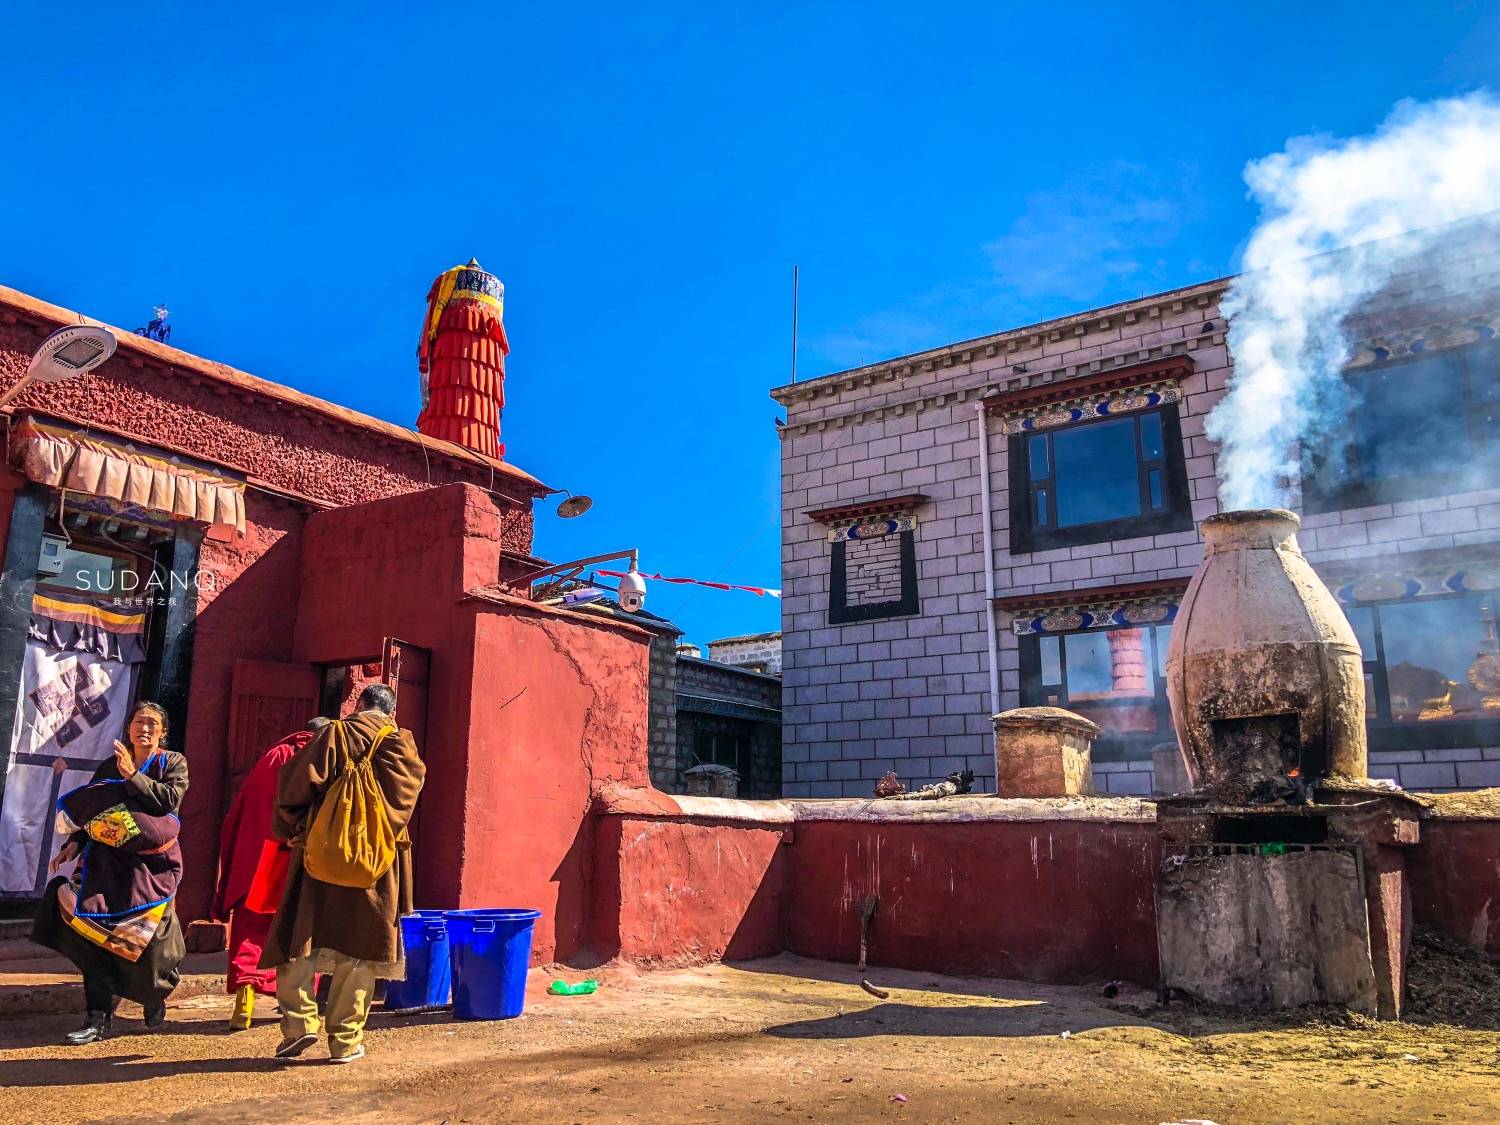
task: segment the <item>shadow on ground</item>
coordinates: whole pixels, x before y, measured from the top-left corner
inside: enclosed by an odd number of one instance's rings
[[[137,1081],[182,1075],[234,1074],[260,1072],[271,1073],[285,1068],[287,1064],[268,1058],[234,1058],[161,1062],[140,1053],[107,1056],[91,1056],[86,1061],[86,1076],[80,1068],[60,1073],[55,1059],[12,1059],[5,1062],[3,1084],[8,1087],[42,1087],[91,1085]]]

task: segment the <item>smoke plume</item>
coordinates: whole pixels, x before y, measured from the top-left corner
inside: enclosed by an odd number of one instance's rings
[[[1262,213],[1244,254],[1243,269],[1223,301],[1235,371],[1228,394],[1207,419],[1206,433],[1220,445],[1218,468],[1221,501],[1225,510],[1287,505],[1287,479],[1301,445],[1322,438],[1343,415],[1344,381],[1340,373],[1351,353],[1343,322],[1350,312],[1438,239],[1443,225],[1500,210],[1500,102],[1486,92],[1463,97],[1423,104],[1401,102],[1374,134],[1341,142],[1320,138],[1294,138],[1284,151],[1249,163],[1244,176]]]

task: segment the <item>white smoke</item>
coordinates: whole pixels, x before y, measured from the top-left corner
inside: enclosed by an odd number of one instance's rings
[[[1338,421],[1343,401],[1342,369],[1350,356],[1343,323],[1347,315],[1439,236],[1433,228],[1500,210],[1500,102],[1486,92],[1430,103],[1401,102],[1374,134],[1341,142],[1315,138],[1294,138],[1284,151],[1249,163],[1244,175],[1262,215],[1244,253],[1243,269],[1222,303],[1235,370],[1228,394],[1207,419],[1206,433],[1220,445],[1218,468],[1221,503],[1226,510],[1287,505],[1287,478],[1300,444],[1318,440]]]

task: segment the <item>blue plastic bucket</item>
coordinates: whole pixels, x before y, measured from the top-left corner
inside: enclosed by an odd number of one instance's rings
[[[445,913],[440,910],[423,910],[400,918],[406,967],[405,981],[387,981],[385,1004],[386,1009],[403,1010],[441,1007],[448,1004],[451,984],[450,942]]]
[[[534,923],[542,914],[535,909],[481,909],[447,911],[447,922],[451,951],[453,1004],[454,1018],[468,1020],[510,1019],[521,1015],[524,1009],[525,988],[529,967]]]

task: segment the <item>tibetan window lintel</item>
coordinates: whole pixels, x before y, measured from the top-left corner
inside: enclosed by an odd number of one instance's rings
[[[1122,625],[1164,624],[1174,620],[1180,599],[1186,590],[1188,579],[1184,577],[1085,589],[1076,589],[1035,594],[1006,596],[994,599],[992,608],[1013,614],[1012,632],[1019,636],[1037,633],[1066,632]]]
[[[916,509],[929,499],[920,493],[861,502],[809,513],[812,518],[824,524],[830,553],[828,622],[832,624],[848,624],[890,617],[915,615],[920,612],[915,551]]]
[[[1334,570],[1320,575],[1341,604],[1347,606],[1368,603],[1500,591],[1500,559],[1494,558],[1493,545],[1488,545],[1483,557],[1465,558],[1448,548],[1412,553],[1401,560],[1405,565],[1385,565],[1363,573],[1350,573]]]
[[[983,400],[988,413],[1001,415],[1005,433],[1015,433],[1096,418],[1181,400],[1180,382],[1194,372],[1191,357],[1174,356],[1166,359],[1128,365],[1087,375],[995,395]]]
[[[867,516],[913,511],[930,500],[925,494],[914,493],[879,499],[869,499],[821,509],[811,510],[806,513],[808,518],[823,524],[832,524],[842,522],[854,523]]]

